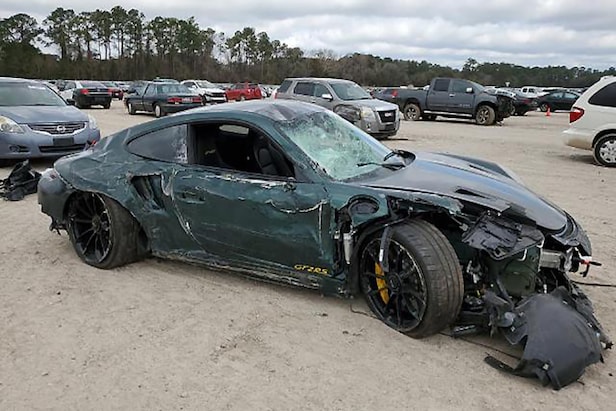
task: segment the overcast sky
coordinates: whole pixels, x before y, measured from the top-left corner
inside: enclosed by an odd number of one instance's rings
[[[472,57],[481,62],[507,62],[524,65],[553,65],[582,66],[603,69],[616,65],[616,0],[322,0],[140,0],[105,2],[90,0],[1,0],[0,5],[0,18],[24,11],[41,21],[56,7],[72,8],[77,12],[102,8],[103,2],[109,10],[116,3],[128,9],[136,8],[145,13],[147,20],[157,16],[185,18],[193,16],[203,28],[210,27],[230,35],[246,26],[254,27],[257,31],[266,31],[270,37],[305,50],[330,49],[339,55],[355,52],[367,53],[384,57],[422,60],[461,68],[467,58]]]

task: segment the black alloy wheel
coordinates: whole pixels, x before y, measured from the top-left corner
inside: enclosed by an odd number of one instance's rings
[[[86,263],[94,265],[99,265],[108,257],[113,245],[113,237],[111,231],[111,219],[105,203],[99,194],[85,192],[78,194],[69,205],[68,214],[68,223],[69,235],[78,254]]]
[[[379,238],[375,238],[366,245],[361,256],[360,272],[361,276],[361,285],[369,304],[378,317],[388,325],[402,332],[407,332],[416,328],[423,320],[427,304],[428,297],[425,278],[424,274],[413,256],[399,243],[393,240],[389,244],[386,256],[389,267],[389,272],[385,275],[380,267],[378,258],[380,243]]]

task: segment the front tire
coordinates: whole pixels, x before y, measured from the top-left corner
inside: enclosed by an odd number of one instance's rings
[[[378,234],[366,242],[359,256],[359,285],[372,312],[387,325],[414,338],[423,338],[435,334],[454,322],[458,315],[461,307],[464,289],[462,271],[453,247],[444,235],[433,225],[422,220],[412,220],[394,227],[392,237],[385,254],[390,270],[385,274],[378,260],[381,239]]]
[[[483,125],[485,126],[494,124],[495,120],[496,120],[496,116],[495,112],[493,108],[487,105],[481,105],[477,110],[475,117],[476,123],[479,125]]]
[[[413,103],[408,103],[404,108],[403,114],[406,121],[411,120],[416,121],[420,120],[421,116],[421,110],[419,106],[417,104]]]
[[[539,107],[541,112],[547,112],[549,108],[550,110],[550,105],[546,103],[542,103]],[[551,109],[550,111],[552,111]]]
[[[143,255],[140,227],[130,213],[114,200],[96,193],[80,192],[73,196],[69,203],[67,211],[67,230],[72,244],[77,254],[85,263],[101,269],[110,269],[136,261]]]
[[[593,154],[595,161],[601,165],[608,167],[616,167],[616,134],[609,134],[599,138],[595,145],[593,149]]]
[[[128,102],[130,103],[127,103],[127,110],[129,115],[135,115],[136,113],[136,111],[132,103]]]

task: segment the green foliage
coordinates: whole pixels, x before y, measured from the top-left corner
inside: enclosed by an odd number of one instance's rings
[[[211,28],[201,29],[193,16],[187,20],[158,16],[147,22],[143,13],[136,9],[127,10],[118,5],[109,10],[97,10],[78,13],[71,9],[57,8],[50,13],[40,26],[34,18],[22,13],[0,20],[0,75],[45,78],[150,79],[156,76],[178,78],[204,78],[214,81],[253,81],[276,84],[288,76],[312,76],[348,78],[361,84],[374,86],[425,85],[435,76],[463,77],[487,85],[518,87],[524,85],[583,87],[592,84],[604,75],[616,75],[615,67],[602,71],[581,67],[568,68],[563,66],[527,67],[506,63],[479,62],[469,57],[460,70],[423,61],[394,59],[356,53],[340,57],[326,49],[307,52],[297,47],[292,47],[248,26],[228,36]],[[59,58],[42,54],[37,47],[39,41],[58,50]]]

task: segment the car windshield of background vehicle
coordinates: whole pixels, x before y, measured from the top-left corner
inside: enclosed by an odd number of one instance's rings
[[[367,163],[381,163],[385,157],[392,151],[361,130],[332,112],[324,111],[305,115],[290,121],[277,122],[277,127],[284,134],[329,175],[336,180],[346,180],[373,171],[380,166],[371,164],[361,167],[357,164]]]
[[[476,92],[482,92],[485,88],[486,87],[478,83],[471,81],[468,82],[471,83]]]
[[[0,83],[0,106],[66,106],[66,102],[53,91],[43,84],[21,82],[19,83]]]
[[[199,81],[195,83],[201,88],[217,88],[217,86],[207,81]]]
[[[353,83],[339,82],[341,83],[330,83],[330,85],[333,89],[337,96],[342,100],[347,100],[345,101],[353,100],[368,99],[372,99],[369,93],[357,84]]]
[[[81,86],[85,88],[108,88],[103,83],[94,81],[83,81],[82,83],[81,81]]]

